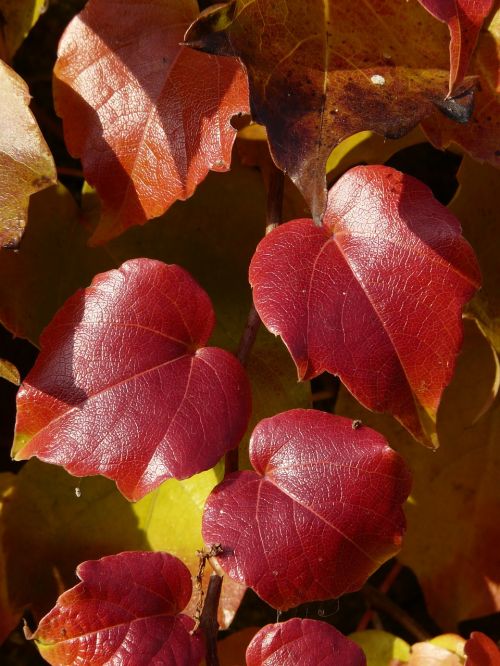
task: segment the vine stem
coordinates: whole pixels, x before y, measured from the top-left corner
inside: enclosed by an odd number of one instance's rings
[[[217,616],[217,611],[220,597],[223,578],[216,573],[212,573],[210,578],[200,619],[200,628],[205,638],[206,654],[205,658],[206,666],[220,666],[217,649],[217,638],[219,627]]]
[[[282,217],[282,213],[284,186],[284,173],[272,163],[269,179],[266,208],[266,222],[265,235],[269,233],[280,224]],[[252,303],[242,335],[240,339],[236,355],[241,364],[245,367],[257,336],[261,321],[253,303]],[[227,453],[225,457],[225,475],[238,470],[239,464],[238,447]]]

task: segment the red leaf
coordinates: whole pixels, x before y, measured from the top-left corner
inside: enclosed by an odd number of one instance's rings
[[[217,558],[229,576],[252,587],[265,601],[277,608],[286,609],[308,601],[327,599],[359,589],[373,572],[399,549],[405,524],[401,505],[409,493],[410,477],[402,459],[388,447],[382,436],[367,427],[355,428],[351,420],[312,410],[292,410],[261,421],[256,427],[250,440],[250,460],[255,470],[230,474],[210,495],[205,506],[202,531],[206,543],[221,543],[224,552]]]
[[[115,480],[120,491],[129,499],[137,500],[169,477],[186,478],[213,466],[226,451],[237,445],[245,430],[250,412],[250,387],[243,368],[233,356],[224,350],[204,346],[213,329],[214,317],[209,297],[183,268],[148,259],[136,259],[124,263],[121,268],[98,275],[89,288],[79,291],[65,303],[41,336],[41,353],[18,393],[18,411],[14,449],[15,459],[26,459],[35,455],[44,461],[62,465],[75,476],[101,474]]]
[[[42,656],[53,666],[81,664],[92,666],[115,663],[142,666],[165,664],[172,666],[198,666],[204,654],[204,646],[200,635],[189,633],[195,622],[181,612],[189,600],[192,588],[190,572],[180,560],[166,553],[136,552],[125,552],[80,564],[76,571],[81,582],[60,596],[55,607],[43,618],[34,634],[27,632],[28,637],[36,640]]]
[[[232,115],[248,112],[248,92],[246,76],[240,64],[233,58],[222,58],[200,54],[181,46],[185,30],[198,14],[196,0],[168,0],[161,2],[149,0],[90,0],[83,11],[71,22],[61,40],[55,69],[54,90],[57,112],[63,118],[66,141],[72,156],[81,157],[86,179],[96,187],[104,203],[103,218],[92,239],[94,243],[101,243],[117,235],[129,227],[160,215],[176,200],[189,198],[210,169],[225,172],[229,167],[235,131],[230,124]]]
[[[480,30],[483,22],[493,6],[493,0],[418,0],[435,18],[447,23],[450,31],[450,83],[449,90],[450,96],[456,87],[461,84],[467,71],[472,54],[476,46]]]
[[[482,633],[477,631],[471,633],[470,637],[465,644],[464,651],[467,656],[465,666],[500,666],[500,651],[498,647],[489,637]]]
[[[247,666],[304,666],[366,666],[366,658],[361,649],[332,626],[324,622],[295,618],[286,622],[269,625],[262,628],[253,639],[246,650]]]
[[[270,332],[281,335],[296,363],[300,379],[311,379],[325,370],[337,375],[362,404],[375,411],[389,411],[417,438],[429,445],[436,445],[434,426],[435,416],[443,390],[450,380],[462,339],[461,309],[480,283],[479,269],[471,248],[461,236],[459,223],[447,209],[435,200],[427,187],[415,179],[383,166],[353,168],[339,180],[330,192],[323,227],[317,228],[310,219],[295,220],[276,229],[259,244],[250,266],[250,280],[253,287],[255,307]]]

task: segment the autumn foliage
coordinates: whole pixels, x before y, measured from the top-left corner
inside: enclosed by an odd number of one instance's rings
[[[495,249],[500,208],[500,4],[492,0],[232,0],[222,3],[185,0],[0,0],[0,320],[7,334],[0,355],[0,376],[20,388],[2,407],[6,426],[0,493],[0,662],[61,665],[282,666],[329,664],[337,666],[499,666],[500,652],[485,616],[500,617],[499,447],[500,322],[499,264]],[[390,596],[408,570],[421,597],[415,616]],[[337,604],[332,614],[310,611],[317,602]],[[220,640],[219,629],[229,629],[234,617],[241,629]]]

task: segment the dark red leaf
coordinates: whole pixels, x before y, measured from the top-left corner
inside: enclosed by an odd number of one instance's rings
[[[83,11],[71,22],[61,40],[55,69],[54,92],[57,112],[63,118],[65,135],[69,150],[76,157],[81,157],[86,178],[98,191],[104,203],[103,218],[92,239],[94,243],[104,242],[131,226],[160,215],[176,200],[188,198],[210,169],[223,172],[229,168],[235,132],[230,123],[232,115],[248,112],[248,90],[246,76],[240,64],[233,58],[221,58],[197,53],[180,45],[186,29],[199,13],[196,0],[167,0],[160,2],[148,0],[90,0]]]
[[[500,666],[500,651],[498,647],[489,637],[482,633],[477,631],[471,633],[469,640],[465,643],[464,650],[467,658],[464,666]]]
[[[447,23],[450,31],[450,82],[449,93],[452,94],[455,87],[461,83],[467,71],[471,57],[476,45],[481,27],[484,20],[493,6],[493,0],[418,0],[433,16]]]
[[[401,505],[410,491],[410,475],[402,459],[390,449],[382,436],[367,427],[356,428],[351,420],[312,410],[292,410],[261,421],[254,430],[250,443],[250,460],[255,470],[231,474],[208,496],[203,519],[203,535],[206,543],[221,543],[223,551],[218,559],[229,576],[252,587],[265,601],[277,608],[286,609],[304,602],[331,598],[358,589],[376,569],[399,549],[405,524]]]
[[[35,640],[42,655],[53,666],[71,666],[78,664],[93,666],[116,663],[125,666],[198,666],[204,654],[203,641],[198,634],[190,635],[195,622],[181,612],[189,601],[192,588],[190,572],[180,560],[166,553],[138,552],[125,552],[80,564],[76,571],[81,582],[60,596],[55,607],[43,618],[34,634],[27,632],[28,637]]]
[[[248,646],[246,656],[247,666],[314,666],[366,666],[366,658],[360,647],[340,633],[335,627],[324,622],[295,618],[289,621],[265,626],[259,631]]]
[[[390,411],[417,439],[436,447],[435,418],[442,392],[450,380],[462,339],[461,309],[480,283],[479,269],[472,250],[461,235],[458,220],[443,206],[435,200],[427,187],[415,179],[383,166],[353,168],[342,177],[330,191],[323,226],[318,229],[310,219],[295,220],[276,229],[259,244],[250,267],[255,306],[267,328],[282,337],[296,363],[300,379],[309,379],[327,371],[337,375],[362,404],[375,411]]]
[[[137,500],[169,477],[186,478],[213,466],[226,451],[237,445],[245,430],[250,412],[250,387],[243,368],[232,355],[221,349],[204,346],[213,329],[214,315],[208,296],[183,268],[148,259],[136,259],[124,263],[121,268],[97,275],[89,288],[79,291],[65,303],[41,336],[41,353],[18,393],[18,411],[14,449],[15,459],[26,459],[35,455],[44,461],[61,465],[76,476],[101,474],[115,480],[120,491],[129,499]]]

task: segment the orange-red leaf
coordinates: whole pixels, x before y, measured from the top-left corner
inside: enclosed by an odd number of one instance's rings
[[[69,25],[61,40],[55,71],[54,93],[57,112],[63,118],[66,142],[71,153],[81,158],[86,179],[98,190],[104,205],[102,220],[93,237],[93,243],[104,242],[131,226],[160,215],[176,200],[188,198],[210,169],[225,172],[229,167],[235,132],[229,122],[233,115],[248,111],[248,95],[246,78],[240,64],[234,59],[203,55],[181,46],[184,32],[198,12],[196,0],[90,0],[86,7]]]
[[[500,70],[499,66],[500,56],[500,4],[497,0],[497,9],[489,24],[480,34],[478,45],[471,64],[470,72],[479,77],[479,88],[476,94],[473,114],[468,124],[458,125],[437,112],[422,122],[422,126],[432,143],[441,149],[456,143],[474,158],[480,161],[486,161],[500,168]]]
[[[26,632],[28,638],[35,640],[42,655],[52,666],[73,666],[77,664],[88,666],[102,666],[106,664],[145,666],[160,664],[171,666],[198,666],[205,651],[201,635],[190,633],[194,626],[193,620],[181,612],[190,598],[192,586],[189,571],[180,560],[166,553],[136,552],[124,552],[93,561],[87,561],[79,565],[77,572],[81,582],[60,596],[55,607],[41,621],[35,633]]]
[[[21,238],[26,224],[28,203],[30,195],[47,187],[56,182],[55,166],[51,154],[29,109],[30,97],[27,84],[9,67],[0,60],[0,247],[16,248]]]
[[[418,0],[436,18],[447,23],[450,31],[450,78],[449,93],[452,94],[455,87],[461,83],[467,71],[468,66],[477,41],[482,24],[492,7],[494,0]]]
[[[252,113],[256,121],[266,126],[273,156],[277,164],[288,173],[304,195],[316,220],[323,214],[326,202],[325,167],[330,151],[344,138],[362,130],[372,130],[389,137],[401,137],[438,106],[447,114],[464,122],[468,116],[472,95],[468,82],[461,91],[465,95],[458,100],[447,100],[449,71],[448,38],[446,27],[436,20],[417,3],[398,0],[366,0],[362,2],[347,0],[291,0],[287,2],[255,2],[251,0],[233,0],[227,4],[206,10],[190,28],[185,39],[192,46],[208,52],[238,55],[246,66],[249,76]]]

